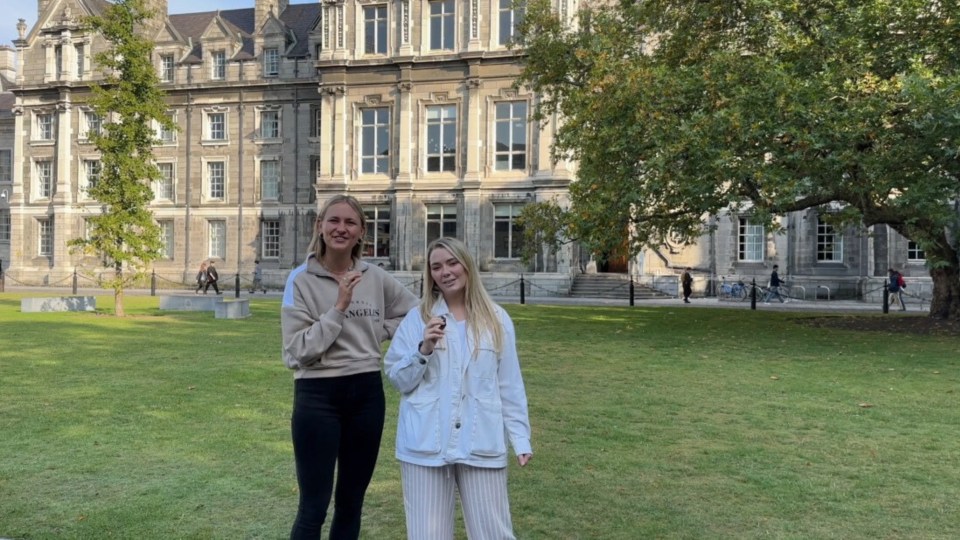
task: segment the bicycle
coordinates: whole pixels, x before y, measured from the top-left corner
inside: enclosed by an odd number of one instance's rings
[[[720,285],[720,297],[741,300],[741,301],[746,299],[748,295],[748,287],[742,280],[738,280],[735,282],[727,283],[725,282]]]

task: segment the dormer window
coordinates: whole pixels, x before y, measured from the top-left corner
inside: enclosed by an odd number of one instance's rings
[[[263,72],[264,76],[277,76],[279,72],[279,66],[280,56],[278,48],[273,47],[263,49]]]
[[[174,82],[175,71],[174,56],[171,54],[165,54],[160,56],[160,72],[159,74],[161,82]]]
[[[215,80],[224,80],[226,77],[226,52],[221,50],[222,51],[213,51],[211,54],[211,78]]]

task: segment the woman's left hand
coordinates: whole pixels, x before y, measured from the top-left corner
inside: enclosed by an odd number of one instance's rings
[[[526,465],[530,460],[532,458],[532,454],[520,454],[517,456],[518,462],[518,464],[522,467]]]

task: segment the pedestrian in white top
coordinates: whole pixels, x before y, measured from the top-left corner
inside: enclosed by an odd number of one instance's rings
[[[472,540],[514,539],[507,492],[507,442],[511,445],[521,468],[532,458],[531,437],[526,396],[517,355],[514,325],[506,312],[492,301],[480,282],[478,269],[463,243],[453,238],[439,238],[427,247],[428,266],[424,273],[424,294],[419,308],[410,311],[400,324],[385,358],[385,368],[388,379],[401,393],[395,456],[400,460],[408,536],[409,540],[448,540],[454,537],[455,499],[459,492],[468,537]]]

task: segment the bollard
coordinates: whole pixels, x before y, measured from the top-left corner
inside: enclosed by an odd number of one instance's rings
[[[3,269],[3,262],[1,258],[0,261],[0,293],[4,293],[5,282],[4,284],[5,279]]]
[[[629,306],[633,307],[635,304],[635,291],[633,277],[631,275],[629,285]]]
[[[72,294],[75,295],[77,294],[77,285],[78,279],[77,274],[77,270],[75,269],[73,273],[72,282]]]
[[[751,310],[756,310],[756,304],[757,300],[756,295],[756,283],[754,277],[751,282]]]
[[[520,277],[520,304],[525,304],[525,287],[523,274],[521,274]]]
[[[239,298],[240,296],[240,278],[239,271],[238,273],[235,277],[235,298]]]
[[[156,275],[155,270],[152,271],[151,280],[151,296],[156,296]]]
[[[889,295],[887,291],[886,286],[881,289],[882,301],[882,311],[885,315],[889,313]]]

